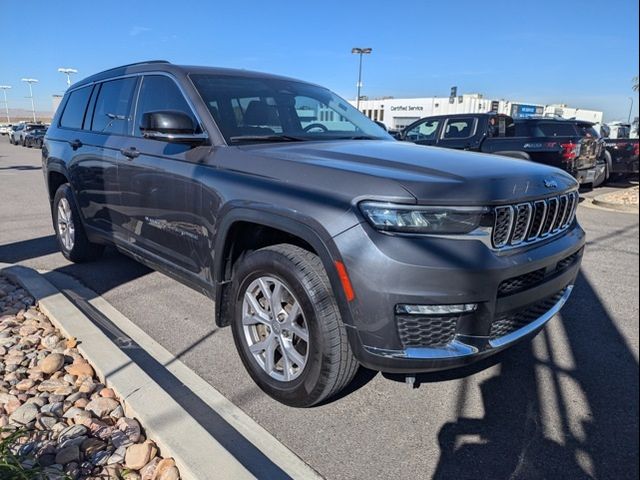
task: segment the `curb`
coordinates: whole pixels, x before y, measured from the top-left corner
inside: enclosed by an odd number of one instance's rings
[[[213,478],[247,479],[252,478],[303,478],[318,479],[322,477],[263,428],[148,336],[100,297],[86,304],[105,318],[93,321],[72,301],[35,270],[21,266],[0,263],[0,274],[5,275],[31,293],[43,313],[68,337],[75,337],[79,340],[78,349],[94,368],[98,377],[115,392],[124,404],[126,415],[138,419],[150,438],[158,445],[164,457],[173,457],[183,480],[202,480]],[[152,376],[125,353],[127,348],[145,349],[156,363]],[[217,438],[183,407],[186,401],[195,402],[201,413],[207,414],[220,434]],[[157,383],[155,378],[165,374],[181,387],[171,393]],[[121,337],[109,338],[102,323],[114,324],[111,329],[119,333]],[[201,412],[208,407],[212,412]],[[98,299],[100,304],[98,308],[94,305]],[[133,341],[135,346],[127,345]]]
[[[593,198],[592,203],[597,206],[618,211],[622,212],[631,213],[639,213],[639,207],[637,206],[630,205],[611,202],[606,201],[600,198],[607,196],[605,195],[602,196]]]

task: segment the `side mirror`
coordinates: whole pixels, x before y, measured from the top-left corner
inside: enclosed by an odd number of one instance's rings
[[[393,135],[396,140],[400,140],[401,141],[405,140],[404,131],[402,130],[397,132]]]
[[[204,143],[207,138],[206,134],[197,132],[197,127],[190,116],[182,112],[176,111],[156,111],[143,113],[140,129],[145,138],[160,140],[168,142],[197,144]]]

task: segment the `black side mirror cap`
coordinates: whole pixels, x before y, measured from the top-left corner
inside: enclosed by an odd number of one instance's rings
[[[144,137],[147,138],[178,143],[190,143],[197,144],[204,143],[208,138],[205,134],[198,132],[198,128],[191,117],[183,112],[175,111],[154,111],[152,112],[145,112],[142,116],[140,129]]]

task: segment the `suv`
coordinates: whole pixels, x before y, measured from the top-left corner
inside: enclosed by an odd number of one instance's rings
[[[411,381],[415,373],[458,367],[495,353],[538,332],[560,309],[571,293],[581,261],[585,235],[575,218],[578,184],[568,173],[548,166],[502,157],[431,148],[397,141],[344,100],[322,87],[287,78],[241,70],[183,66],[156,61],[110,69],[77,83],[66,94],[44,139],[43,167],[57,239],[64,256],[76,263],[96,258],[107,244],[215,299],[215,321],[219,327],[231,325],[236,346],[248,373],[265,392],[289,406],[311,406],[337,393],[351,381],[359,365],[380,371],[405,373]]]
[[[11,135],[10,133],[10,142],[15,145],[19,145],[26,146],[26,136],[32,132],[41,129],[46,128],[44,124],[40,123],[26,123],[18,126],[19,128],[15,129]]]

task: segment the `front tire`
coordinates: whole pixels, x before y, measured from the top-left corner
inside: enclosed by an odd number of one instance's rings
[[[62,254],[69,260],[76,263],[80,263],[98,258],[104,250],[104,246],[90,242],[88,239],[80,218],[79,212],[77,208],[73,192],[69,184],[63,184],[57,190],[54,198],[52,214],[56,236]]]
[[[351,350],[344,325],[325,270],[317,255],[294,245],[282,244],[264,248],[248,254],[234,267],[232,295],[234,317],[231,323],[235,344],[245,367],[256,384],[271,397],[289,406],[300,407],[312,406],[334,395],[350,383],[358,368],[358,363]]]

